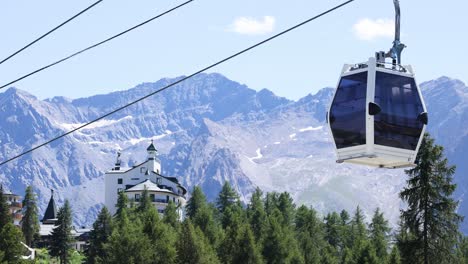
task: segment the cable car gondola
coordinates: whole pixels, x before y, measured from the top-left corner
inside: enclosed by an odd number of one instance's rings
[[[422,96],[415,79],[412,66],[401,66],[401,52],[406,46],[400,42],[400,15],[399,0],[394,0],[396,13],[395,26],[395,39],[389,52],[377,52],[375,57],[370,58],[367,62],[343,67],[338,85],[327,115],[328,124],[335,144],[338,163],[346,162],[386,168],[397,168],[413,166],[428,121],[428,117]],[[392,63],[385,62],[386,58],[392,58]]]

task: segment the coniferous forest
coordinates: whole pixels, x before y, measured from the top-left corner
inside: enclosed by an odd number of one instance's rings
[[[242,204],[236,191],[226,181],[215,202],[209,203],[200,187],[194,187],[186,207],[186,218],[180,222],[175,203],[170,203],[162,216],[153,207],[149,196],[145,191],[139,203],[128,201],[125,194],[121,193],[117,202],[118,210],[112,217],[106,208],[102,209],[94,224],[86,251],[78,259],[69,248],[72,211],[67,201],[59,211],[57,226],[52,235],[52,244],[45,254],[52,261],[63,263],[218,263],[322,263],[326,264],[421,263],[468,263],[468,239],[459,232],[458,227],[463,218],[456,213],[458,202],[451,197],[456,187],[451,181],[456,168],[449,165],[443,154],[443,148],[436,145],[430,135],[426,135],[416,161],[416,167],[406,171],[408,177],[407,186],[400,192],[400,198],[408,205],[402,210],[398,228],[392,229],[381,210],[377,208],[368,219],[358,205],[353,212],[341,211],[321,215],[311,207],[296,205],[289,193],[263,193],[258,187],[246,205]],[[34,245],[37,218],[34,195],[27,194],[25,204],[30,228],[19,229],[10,224],[5,210],[6,202],[0,192],[0,263],[21,263],[17,256],[22,249],[18,245],[20,236],[30,245]]]

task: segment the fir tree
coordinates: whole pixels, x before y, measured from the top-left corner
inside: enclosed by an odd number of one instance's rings
[[[370,240],[376,251],[376,254],[379,259],[384,260],[387,258],[388,252],[387,254],[389,239],[389,232],[392,230],[389,226],[388,222],[384,217],[382,213],[378,207],[374,213],[371,223],[369,226]]]
[[[257,187],[254,193],[252,194],[249,205],[247,207],[246,214],[247,212],[247,217],[253,231],[255,237],[257,241],[261,241],[265,234],[267,227],[267,216],[265,211],[264,204],[262,198],[262,191]]]
[[[238,237],[238,247],[236,247],[236,251],[232,259],[234,261],[231,263],[259,264],[265,263],[264,261],[259,247],[256,242],[252,231],[249,225],[243,225],[240,230],[240,233]]]
[[[219,244],[223,239],[223,231],[221,227],[217,221],[216,222],[214,214],[218,210],[211,204],[206,204],[198,209],[196,215],[192,218],[192,222],[194,226],[200,228],[203,233],[210,243],[213,248],[217,249]]]
[[[223,186],[221,191],[220,192],[216,201],[216,205],[221,215],[222,214],[223,214],[225,210],[229,207],[237,205],[241,206],[240,205],[239,197],[235,190],[232,188],[228,181],[226,181]]]
[[[94,222],[92,231],[90,233],[89,240],[89,244],[86,251],[87,258],[87,262],[92,264],[97,263],[99,259],[106,259],[106,255],[107,253],[104,249],[104,244],[108,242],[108,240],[112,233],[112,218],[109,212],[106,207],[103,207],[97,218],[98,219]]]
[[[20,242],[23,241],[23,236],[20,230],[15,226],[11,223],[6,223],[0,231],[0,250],[3,251],[3,261],[1,257],[0,259],[1,263],[20,263],[20,256],[22,255],[24,248]]]
[[[70,259],[70,253],[71,243],[73,242],[73,238],[71,234],[72,226],[72,213],[70,205],[68,200],[65,200],[64,206],[59,209],[57,215],[57,221],[51,235],[50,251],[50,255],[54,257],[58,257],[61,263],[69,263]]]
[[[294,236],[294,231],[291,226],[286,226],[282,225],[284,219],[282,213],[276,208],[269,217],[269,225],[266,236],[264,242],[263,255],[268,263],[276,264],[277,263],[305,263],[303,258],[296,240]]]
[[[32,186],[28,186],[25,193],[25,197],[23,201],[23,216],[21,224],[22,231],[25,239],[26,244],[31,247],[35,238],[37,238],[39,234],[39,228],[38,211],[36,203],[36,195],[34,194]]]
[[[378,264],[385,263],[384,261],[379,259],[376,254],[375,249],[372,244],[365,240],[361,246],[362,247],[357,256],[356,263],[361,264]]]
[[[176,244],[176,247],[178,255],[178,263],[185,264],[185,263],[198,264],[213,264],[220,263],[213,249],[208,242],[199,228],[195,228],[192,224],[189,219],[188,219],[183,222]]]
[[[186,209],[186,213],[189,218],[193,218],[200,208],[201,208],[207,205],[206,197],[203,192],[199,186],[195,186],[193,189],[191,198],[190,199],[187,204]]]
[[[9,211],[9,206],[7,202],[6,196],[4,194],[2,185],[0,185],[0,232],[4,226],[9,223],[12,223],[12,220],[11,215]]]
[[[147,263],[160,264],[169,264],[176,263],[177,252],[176,251],[175,244],[176,238],[173,231],[169,226],[164,223],[159,219],[159,215],[155,208],[151,207],[143,216],[143,233],[149,238],[151,251],[152,253],[151,262]]]
[[[122,211],[126,211],[128,207],[128,198],[126,194],[122,191],[120,193],[119,191],[118,198],[116,207],[116,209],[117,207],[115,216],[118,220],[121,216]]]
[[[329,213],[325,218],[325,227],[324,225],[325,233],[325,239],[328,243],[331,246],[338,252],[340,244],[341,244],[340,234],[340,230],[341,230],[340,226],[341,221],[339,215],[335,212],[331,213]]]
[[[137,211],[141,213],[145,213],[149,211],[149,209],[153,207],[151,199],[149,196],[148,190],[145,186],[140,199],[138,206]]]
[[[104,244],[104,249],[106,254],[101,261],[103,263],[115,264],[126,263],[130,264],[151,263],[153,253],[151,247],[151,241],[143,232],[142,224],[139,218],[135,218],[130,221],[127,215],[127,209],[122,209],[118,219],[118,224],[114,229],[112,234],[109,238],[108,242]]]
[[[282,213],[283,219],[283,225],[292,225],[293,221],[294,221],[295,205],[292,198],[289,193],[285,192],[284,192],[279,195],[278,202],[278,208],[281,213]]]
[[[179,227],[179,215],[177,211],[177,208],[174,202],[170,201],[169,202],[164,212],[163,222],[167,224],[176,229]]]
[[[312,264],[316,263],[317,264],[321,263],[320,253],[321,249],[325,246],[324,236],[324,232],[322,224],[318,218],[316,213],[314,209],[309,209],[303,205],[297,209],[295,220],[295,226],[297,234],[298,243],[300,246],[305,263]]]
[[[265,203],[265,210],[268,216],[271,216],[275,210],[276,209],[278,209],[278,193],[274,192],[271,192],[266,194],[265,200],[264,205]]]
[[[402,258],[406,261],[410,259],[412,263],[450,263],[454,262],[453,255],[454,249],[459,235],[458,226],[462,219],[456,212],[458,202],[451,197],[457,186],[452,183],[455,170],[455,166],[449,166],[448,161],[444,156],[443,151],[443,147],[435,145],[434,140],[426,133],[424,136],[422,144],[416,159],[416,167],[405,172],[410,176],[406,186],[399,196],[408,204],[408,208],[401,213],[402,229],[402,234],[400,236],[399,246],[402,254]]]
[[[364,216],[362,211],[358,205],[355,212],[355,213],[352,219],[351,224],[350,236],[352,243],[350,246],[353,250],[355,253],[358,248],[360,248],[362,243],[364,243],[367,239],[367,231],[364,219]]]
[[[393,246],[392,250],[388,258],[387,264],[401,264],[401,259],[399,251],[397,246]]]

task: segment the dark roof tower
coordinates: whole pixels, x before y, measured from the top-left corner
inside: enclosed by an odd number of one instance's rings
[[[157,151],[153,143],[153,140],[151,140],[151,143],[147,149],[147,151]]]
[[[54,199],[53,194],[54,192],[51,188],[51,197],[49,201],[48,205],[43,218],[42,220],[43,224],[51,223],[55,223],[55,221],[57,218],[57,208]]]

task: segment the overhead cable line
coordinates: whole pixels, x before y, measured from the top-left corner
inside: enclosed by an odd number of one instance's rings
[[[12,161],[37,149],[47,145],[57,140],[75,132],[87,126],[113,114],[120,111],[141,101],[187,80],[201,73],[236,57],[270,41],[289,32],[306,24],[327,14],[340,8],[356,0],[349,0],[326,11],[304,21],[298,24],[253,45],[234,54],[208,66],[176,81],[172,83],[146,95],[138,99],[124,105],[95,119],[77,127],[67,132],[41,144],[19,154],[0,163],[0,166]]]
[[[94,3],[78,13],[54,28],[41,36],[33,41],[22,48],[18,50],[1,61],[0,60],[0,65],[2,64],[11,58],[23,51],[37,42],[47,36],[53,32],[84,13],[103,1],[104,0],[99,0]]]
[[[152,21],[172,12],[184,6],[189,3],[195,0],[190,0],[183,3],[153,17],[145,21],[130,28],[115,35],[81,50],[74,53],[66,57],[47,65],[40,68],[14,80],[0,87],[0,89],[6,88],[6,87],[37,73],[38,73],[46,69],[63,62],[89,50],[99,46],[105,43],[121,36],[142,26]]]

